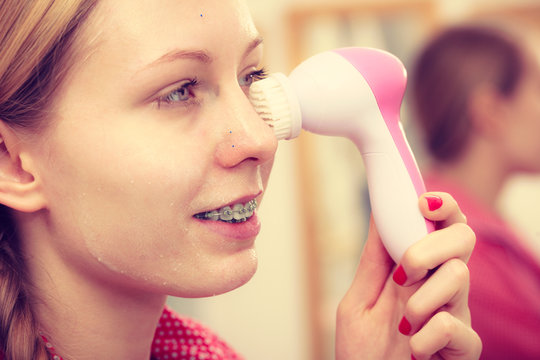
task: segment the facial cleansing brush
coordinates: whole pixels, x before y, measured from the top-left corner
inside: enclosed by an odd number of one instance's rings
[[[418,197],[425,192],[425,187],[413,155],[407,141],[400,122],[400,110],[406,84],[406,72],[402,63],[394,56],[384,51],[368,48],[344,48],[318,54],[306,60],[293,70],[289,77],[282,74],[273,74],[267,79],[254,83],[250,90],[250,98],[260,116],[274,128],[277,138],[290,139],[298,136],[301,128],[317,134],[346,137],[353,141],[361,153],[366,171],[370,200],[374,220],[384,245],[394,261],[399,262],[407,248],[433,230],[433,224],[423,217],[418,208]]]

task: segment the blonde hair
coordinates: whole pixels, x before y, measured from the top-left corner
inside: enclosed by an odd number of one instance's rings
[[[97,0],[3,0],[0,5],[0,120],[12,127],[19,128],[35,129],[43,124],[55,93],[73,62],[73,44],[83,21],[87,18]],[[24,260],[20,251],[15,228],[8,208],[0,205],[0,358],[21,360],[48,359],[48,354],[39,333],[39,328],[32,311],[31,287],[25,274]]]

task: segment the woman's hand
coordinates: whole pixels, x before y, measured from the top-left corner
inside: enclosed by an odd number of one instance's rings
[[[427,193],[420,198],[419,205],[422,213],[426,218],[436,222],[438,230],[426,236],[408,249],[397,267],[387,253],[372,221],[368,237],[353,284],[340,304],[337,319],[336,344],[336,359],[341,360],[446,359],[478,359],[482,346],[478,335],[472,330],[468,303],[469,273],[466,265],[475,244],[475,235],[466,224],[466,219],[453,198],[445,193]]]

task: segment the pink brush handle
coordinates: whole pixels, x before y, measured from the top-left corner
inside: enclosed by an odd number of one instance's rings
[[[289,78],[298,98],[302,114],[302,128],[318,134],[348,137],[355,143],[362,155],[365,165],[374,220],[382,240],[393,259],[398,263],[407,248],[433,230],[433,224],[423,218],[418,207],[418,197],[425,192],[425,187],[417,165],[400,123],[400,108],[406,84],[406,72],[401,62],[394,56],[384,51],[367,48],[345,48],[318,54],[305,61],[293,70]]]
[[[400,112],[407,81],[407,76],[405,68],[399,59],[391,54],[380,50],[368,48],[343,48],[334,51],[349,62],[360,72],[371,89],[378,105],[379,110],[391,136],[412,184],[416,192],[417,197],[426,192],[426,188],[417,164],[400,122]],[[390,199],[383,201],[384,206],[379,212],[387,212],[389,207],[401,206],[400,202]],[[373,155],[364,156],[364,161],[369,162],[387,161],[380,158],[382,155]],[[426,227],[426,234],[434,230],[434,224],[430,221],[424,219]],[[379,208],[378,204],[373,204],[384,195],[378,195],[372,194],[372,207]],[[393,227],[392,220],[379,225],[381,227]],[[376,192],[379,184],[372,184],[369,192]],[[374,174],[373,182],[380,182],[381,178]],[[376,222],[383,222],[379,219],[386,216],[380,213]],[[387,187],[394,187],[391,183]],[[407,232],[406,225],[403,230]],[[388,162],[388,166],[393,165]],[[376,156],[380,159],[375,160]]]

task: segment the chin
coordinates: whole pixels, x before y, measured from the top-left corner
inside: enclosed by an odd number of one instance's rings
[[[258,262],[255,250],[253,248],[249,253],[239,254],[224,261],[218,266],[214,264],[206,271],[198,273],[200,274],[191,286],[183,284],[181,288],[169,289],[169,295],[178,297],[191,298],[198,298],[209,297],[226,293],[236,289],[247,283],[253,276],[257,270]]]

